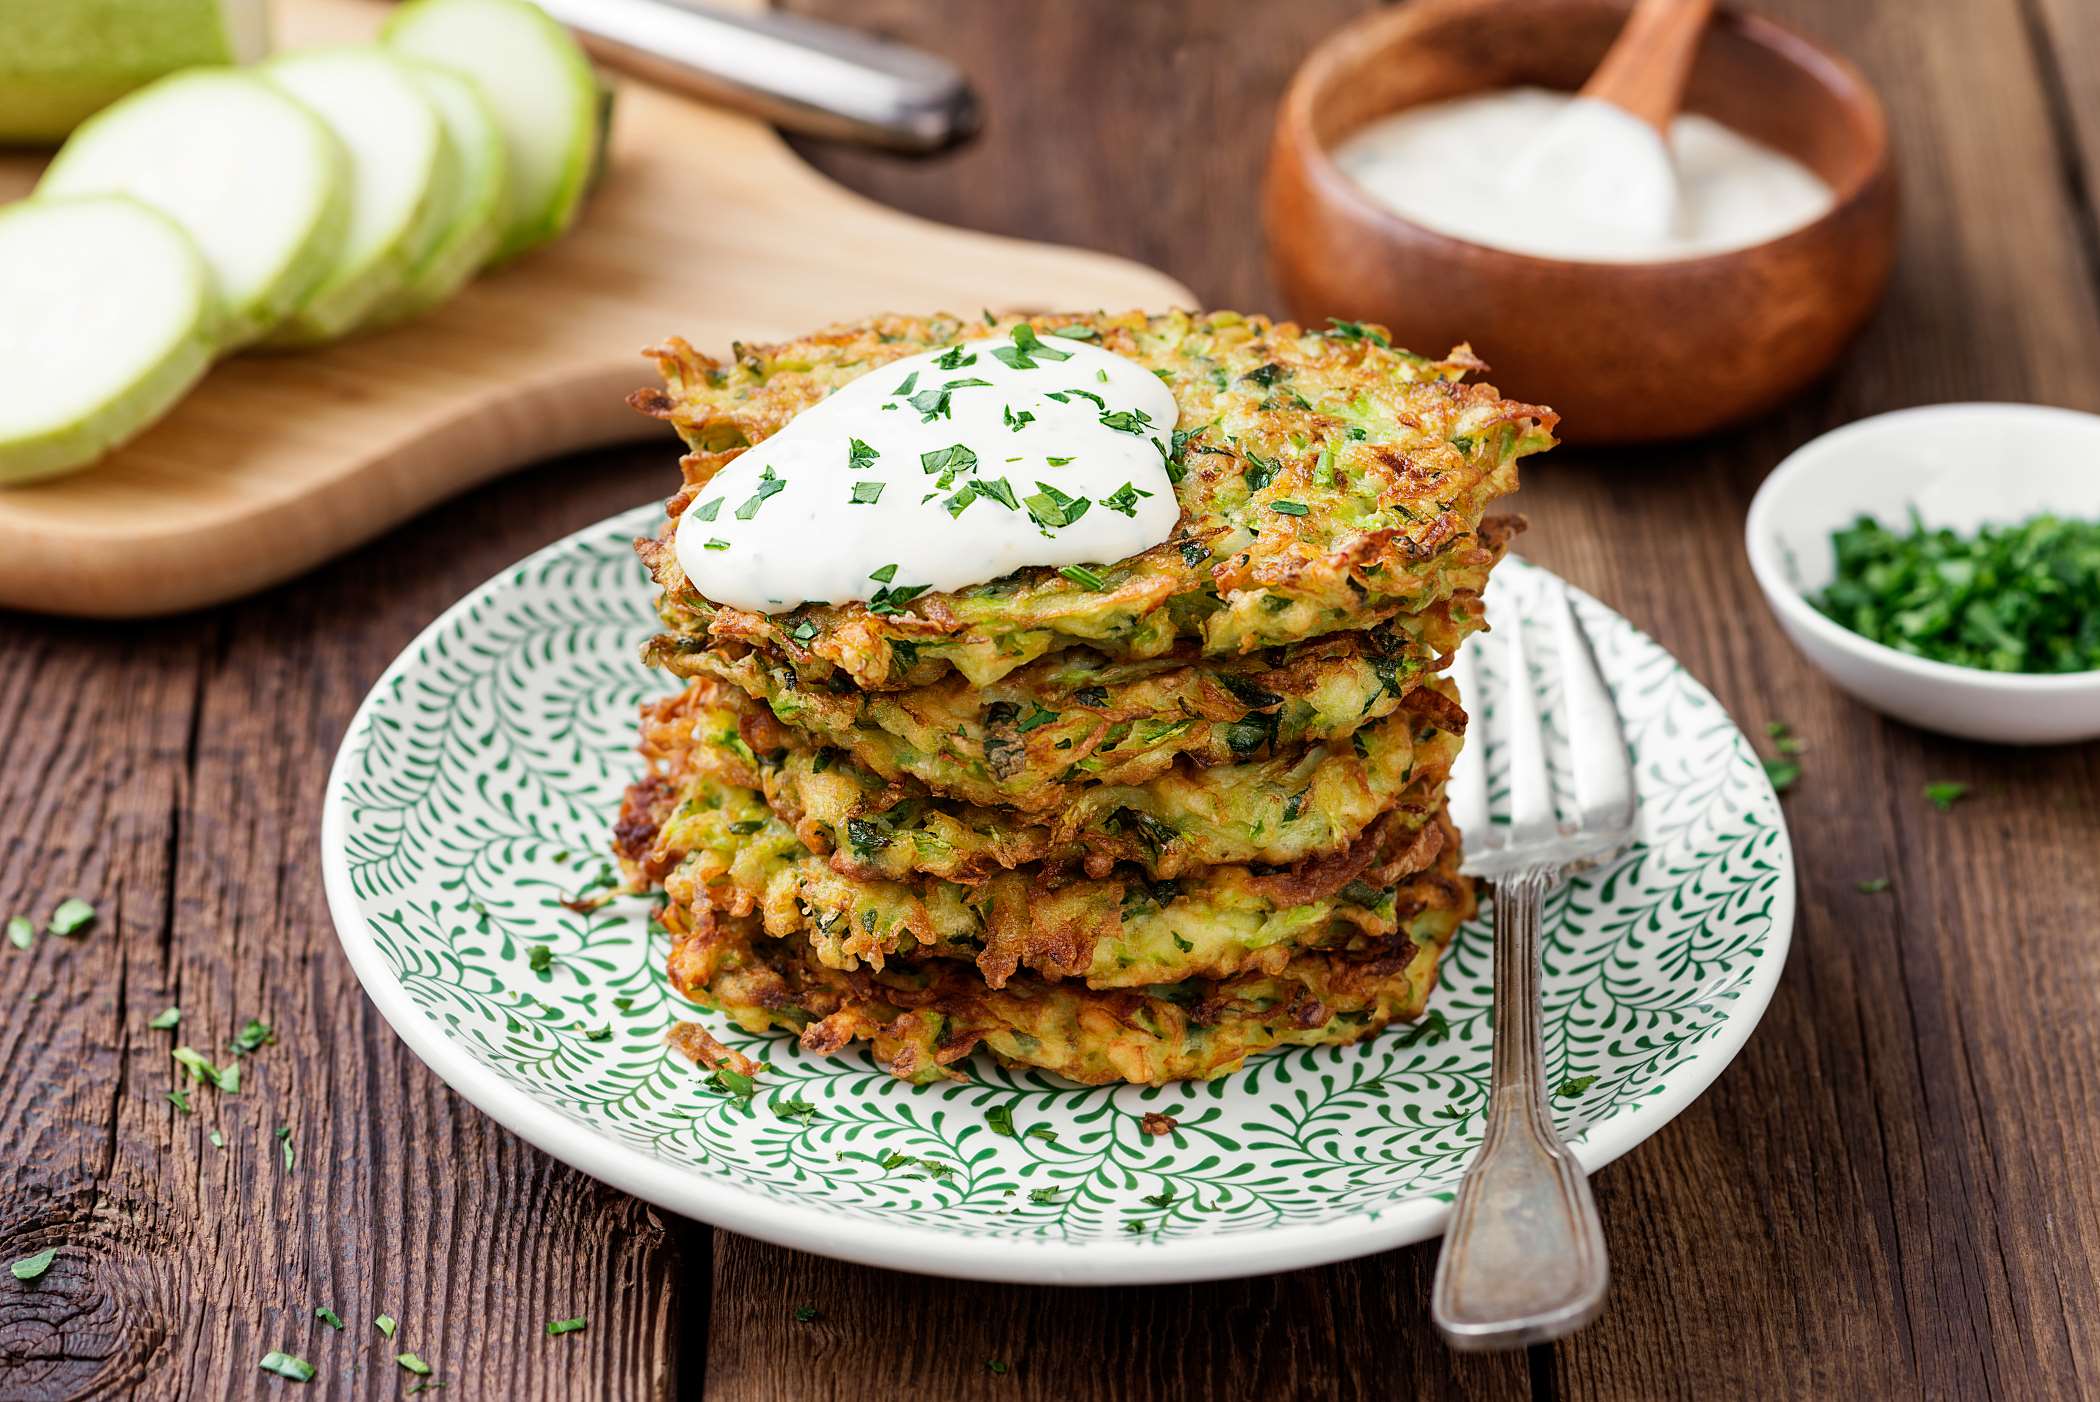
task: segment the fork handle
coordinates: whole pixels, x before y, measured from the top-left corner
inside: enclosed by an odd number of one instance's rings
[[[1490,1098],[1484,1142],[1464,1178],[1445,1233],[1433,1289],[1432,1317],[1452,1347],[1464,1350],[1510,1349],[1567,1335],[1595,1318],[1603,1303],[1610,1275],[1601,1224],[1585,1174],[1552,1126],[1540,1042],[1539,953],[1541,908],[1559,873],[1542,868],[1494,882],[1494,1036]]]

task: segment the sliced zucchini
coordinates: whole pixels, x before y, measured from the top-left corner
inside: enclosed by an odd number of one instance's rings
[[[156,420],[178,401],[207,369],[213,354],[215,298],[210,270],[191,238],[176,222],[139,201],[118,194],[31,199],[0,209],[0,482],[20,482],[84,468]]]
[[[37,188],[40,195],[127,194],[152,206],[184,226],[214,272],[221,309],[220,332],[229,347],[260,337],[307,300],[335,263],[349,201],[349,164],[339,141],[305,107],[259,77],[232,69],[205,69],[164,78],[126,97],[81,126],[50,165]]]
[[[193,66],[254,63],[268,51],[269,27],[266,0],[0,0],[0,143],[58,141],[89,116],[130,91],[167,74]]]
[[[601,94],[588,60],[570,33],[528,0],[411,0],[391,16],[383,32],[386,42],[404,52],[472,77],[491,104],[505,137],[511,177],[502,236],[495,257],[507,258],[561,234],[573,220],[588,185],[600,144]]]
[[[378,307],[401,292],[447,230],[448,193],[458,178],[459,160],[441,119],[406,63],[378,45],[308,50],[281,56],[257,70],[309,108],[338,136],[349,156],[350,198],[344,238],[334,263],[314,293],[268,339],[275,346],[303,345],[333,339],[356,329]]]
[[[459,160],[459,176],[445,193],[448,211],[445,231],[403,288],[374,311],[367,324],[376,327],[396,323],[435,308],[456,294],[490,258],[502,234],[508,174],[506,147],[493,113],[474,82],[458,73],[404,57],[442,119]]]

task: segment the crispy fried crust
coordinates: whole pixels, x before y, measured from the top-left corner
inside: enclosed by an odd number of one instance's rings
[[[1142,783],[1076,786],[1062,809],[1033,814],[939,799],[911,780],[885,781],[836,751],[812,744],[732,688],[704,680],[643,708],[642,749],[662,783],[649,789],[647,803],[658,815],[637,832],[630,856],[637,869],[661,876],[697,848],[725,852],[769,846],[789,855],[817,854],[840,874],[864,880],[903,880],[922,875],[973,885],[1005,870],[1031,865],[1104,877],[1119,863],[1132,863],[1157,880],[1218,863],[1289,864],[1346,847],[1396,805],[1426,815],[1455,759],[1466,719],[1448,679],[1437,678],[1405,695],[1402,710],[1341,740],[1290,755],[1199,768],[1179,764]]]
[[[1127,561],[1102,563],[1100,590],[1036,568],[968,589],[923,596],[895,615],[878,615],[862,604],[814,605],[774,616],[727,608],[699,596],[680,571],[671,542],[676,516],[723,466],[839,385],[891,361],[970,337],[1002,334],[1014,324],[889,316],[769,347],[738,347],[734,362],[720,363],[675,340],[654,351],[667,388],[636,393],[635,407],[673,422],[692,449],[663,534],[637,545],[663,591],[661,611],[672,633],[770,648],[814,681],[836,668],[865,690],[927,684],[951,667],[983,686],[1047,653],[1078,642],[1123,659],[1157,657],[1188,641],[1209,656],[1235,656],[1417,613],[1462,590],[1479,591],[1497,550],[1479,531],[1488,503],[1515,489],[1517,459],[1551,446],[1552,411],[1503,399],[1489,386],[1458,383],[1478,363],[1462,348],[1441,362],[1386,347],[1382,333],[1344,337],[1222,312],[1032,318],[1037,331],[1094,335],[1104,347],[1154,369],[1171,387],[1180,410],[1173,462],[1182,517],[1170,541]],[[1278,501],[1306,508],[1301,516],[1273,510]]]
[[[1166,657],[1141,661],[1115,660],[1085,647],[1068,649],[1019,669],[986,688],[974,688],[953,671],[935,683],[902,691],[864,692],[849,685],[805,682],[790,662],[770,652],[663,634],[644,652],[649,661],[681,677],[706,677],[731,684],[767,706],[790,730],[846,751],[856,763],[887,781],[915,780],[934,794],[1032,813],[1058,812],[1095,785],[1140,785],[1184,761],[1198,766],[1241,763],[1340,739],[1399,710],[1405,697],[1446,662],[1466,636],[1485,625],[1479,597],[1466,594],[1396,625],[1231,659],[1200,659],[1188,644]]]
[[[1135,866],[1119,865],[1100,878],[1036,864],[967,883],[924,876],[890,879],[858,875],[811,851],[753,788],[722,782],[698,767],[670,796],[654,788],[636,802],[653,801],[658,810],[633,826],[653,832],[649,847],[628,857],[637,876],[658,871],[672,909],[756,920],[773,937],[803,936],[825,963],[845,970],[925,954],[974,961],[985,981],[998,987],[1023,966],[1049,977],[1078,977],[1097,987],[1124,987],[1275,965],[1295,947],[1344,948],[1391,931],[1394,921],[1454,899],[1435,864],[1456,838],[1440,814],[1441,780],[1409,786],[1350,843],[1279,869],[1245,863],[1203,866],[1178,879],[1153,879]]]
[[[822,960],[839,968],[880,967],[893,958],[928,954],[975,961],[983,980],[997,987],[1022,966],[1047,976],[1081,978],[1094,987],[1135,986],[1199,975],[1220,976],[1284,956],[1294,947],[1337,947],[1390,928],[1396,912],[1445,898],[1441,888],[1413,881],[1408,874],[1438,854],[1450,834],[1397,811],[1343,851],[1273,872],[1242,865],[1209,867],[1178,881],[1150,882],[1133,873],[1103,879],[1058,877],[1027,870],[1000,874],[977,886],[931,881],[865,881],[842,876],[816,857],[759,859],[701,851],[666,879],[665,894],[674,905],[709,905],[722,915],[757,915],[768,934],[805,937]]]
[[[1458,876],[1455,842],[1436,866],[1453,899],[1415,914],[1396,929],[1345,954],[1297,952],[1233,976],[1103,991],[1022,973],[990,988],[967,965],[935,959],[845,971],[825,965],[804,941],[768,939],[749,920],[718,920],[704,909],[666,912],[675,935],[668,968],[673,985],[698,1001],[721,1009],[748,1031],[793,1030],[808,1050],[832,1055],[856,1040],[871,1041],[876,1058],[895,1076],[918,1082],[955,1074],[948,1068],[982,1046],[1008,1064],[1041,1068],[1083,1083],[1159,1084],[1228,1074],[1255,1053],[1279,1046],[1351,1042],[1394,1022],[1420,1016],[1432,987],[1441,950],[1475,905],[1471,885]]]
[[[904,797],[841,760],[824,767],[787,745],[788,733],[734,689],[702,681],[651,708],[643,743],[663,782],[637,784],[622,822],[632,880],[661,880],[671,901],[739,917],[756,913],[773,936],[806,935],[825,961],[846,969],[924,950],[974,960],[995,986],[1020,966],[1112,987],[1236,971],[1297,945],[1333,946],[1389,927],[1395,912],[1439,897],[1401,884],[1437,856],[1447,833],[1431,824],[1458,737],[1403,712],[1360,732],[1348,747],[1319,747],[1297,760],[1176,772],[1135,789],[1103,791],[1067,832],[990,809],[945,809],[938,800]],[[1440,679],[1412,694],[1457,711],[1449,681]],[[832,822],[799,814],[793,803],[820,802]],[[878,805],[865,818],[850,811],[868,793]]]

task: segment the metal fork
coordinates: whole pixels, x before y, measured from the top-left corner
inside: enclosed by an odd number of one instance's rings
[[[1493,881],[1494,1030],[1491,1086],[1484,1141],[1466,1174],[1446,1230],[1433,1288],[1432,1317],[1452,1347],[1464,1350],[1510,1349],[1570,1334],[1597,1316],[1610,1276],[1601,1225],[1585,1173],[1552,1127],[1540,1034],[1540,913],[1549,893],[1572,871],[1618,854],[1633,838],[1636,805],[1628,752],[1619,719],[1563,585],[1552,583],[1544,606],[1554,622],[1562,667],[1559,706],[1572,751],[1573,791],[1569,822],[1558,818],[1538,695],[1527,663],[1522,625],[1513,621],[1493,636],[1505,638],[1506,694],[1492,726],[1511,757],[1508,825],[1491,824],[1483,724],[1452,777],[1449,804],[1466,846],[1465,872]],[[1462,649],[1453,669],[1463,700],[1479,695],[1474,649],[1489,641],[1485,637]]]

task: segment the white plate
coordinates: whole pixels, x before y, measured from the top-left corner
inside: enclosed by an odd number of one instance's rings
[[[651,506],[580,532],[508,570],[447,611],[389,668],[355,717],[331,775],[321,833],[327,891],[345,950],[371,998],[416,1054],[472,1102],[532,1143],[611,1185],[715,1225],[819,1254],[922,1272],[1012,1282],[1149,1283],[1268,1273],[1380,1251],[1434,1235],[1480,1134],[1489,1051],[1488,932],[1470,924],[1450,948],[1429,1024],[1350,1045],[1270,1053],[1213,1082],[1083,1088],[974,1057],[961,1081],[917,1088],[893,1080],[864,1055],[812,1057],[787,1036],[751,1037],[671,992],[645,899],[625,898],[586,914],[562,906],[600,870],[622,788],[634,773],[635,706],[669,684],[636,660],[655,624],[650,590],[629,545],[657,523]],[[1794,877],[1787,831],[1755,753],[1712,697],[1655,644],[1593,599],[1575,602],[1630,731],[1641,804],[1640,840],[1624,859],[1557,892],[1546,915],[1545,1036],[1558,1122],[1592,1172],[1650,1136],[1710,1084],[1749,1036],[1777,984],[1793,921]],[[662,1040],[673,1016],[700,1016],[723,1040],[773,1064],[748,1102],[720,1095]],[[1489,609],[1508,628],[1550,575],[1515,559],[1498,571]],[[985,1112],[1003,1104],[1020,1134],[997,1134]],[[1171,1134],[1142,1131],[1151,1111],[1178,1121]],[[1485,648],[1484,685],[1492,696],[1499,649]]]

